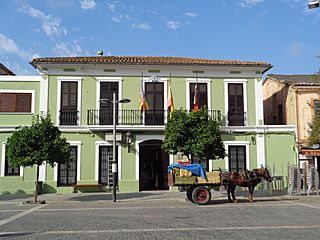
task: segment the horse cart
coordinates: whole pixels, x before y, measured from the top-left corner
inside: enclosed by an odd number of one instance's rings
[[[203,205],[209,203],[211,199],[211,193],[209,189],[222,186],[227,187],[228,199],[231,202],[237,202],[235,195],[235,190],[236,186],[244,187],[248,188],[249,193],[248,198],[249,202],[253,202],[253,193],[254,189],[263,179],[271,183],[272,179],[269,173],[268,169],[264,167],[251,170],[253,171],[246,170],[239,172],[225,172],[223,173],[219,170],[205,173],[200,164],[191,164],[185,165],[173,164],[168,167],[168,185],[171,186],[186,187],[186,196],[188,200],[199,205]]]
[[[186,196],[188,200],[199,205],[204,205],[210,202],[211,198],[211,194],[210,189],[212,188],[219,187],[223,185],[222,174],[220,170],[209,172],[204,172],[200,164],[191,164],[185,165],[173,164],[169,166],[168,179],[168,185],[173,186],[184,187],[186,190]]]

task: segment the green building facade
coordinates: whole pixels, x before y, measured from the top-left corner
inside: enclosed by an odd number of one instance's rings
[[[118,190],[122,192],[132,192],[167,189],[167,166],[172,163],[176,163],[178,156],[172,156],[162,150],[162,142],[164,138],[164,130],[168,115],[168,90],[170,84],[173,96],[175,109],[193,110],[195,84],[199,92],[199,107],[206,106],[211,116],[222,123],[221,131],[227,155],[225,159],[207,161],[201,164],[209,171],[219,168],[228,170],[251,169],[264,165],[269,167],[274,174],[286,176],[288,162],[296,163],[295,130],[294,126],[266,126],[263,122],[262,83],[262,74],[272,66],[268,63],[165,57],[112,57],[98,56],[88,57],[36,58],[31,63],[39,72],[40,76],[0,76],[0,83],[0,192],[12,194],[19,193],[30,193],[34,190],[35,168],[12,168],[5,152],[7,138],[14,132],[16,127],[30,125],[33,114],[49,112],[53,121],[60,129],[70,144],[72,159],[70,166],[58,165],[54,167],[44,164],[40,170],[40,179],[43,192],[108,191],[113,187],[112,169],[113,155],[113,110],[112,97],[115,92],[117,102],[127,97],[132,102],[116,104],[116,160],[118,164]],[[138,105],[142,91],[148,103],[150,109],[142,113]]]

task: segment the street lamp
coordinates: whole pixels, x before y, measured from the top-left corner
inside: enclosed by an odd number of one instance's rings
[[[116,94],[117,93],[113,92],[113,99],[112,101],[108,99],[100,99],[100,102],[109,102],[113,104],[113,161],[112,165],[113,183],[113,202],[116,202],[116,178],[118,170],[117,168],[116,153],[116,104],[119,103],[128,103],[132,100],[125,98],[117,101],[116,98]]]
[[[318,8],[320,5],[320,1],[318,0],[313,0],[309,2],[308,3],[308,7],[309,9]]]

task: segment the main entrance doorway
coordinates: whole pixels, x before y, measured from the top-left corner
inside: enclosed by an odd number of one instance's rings
[[[139,174],[140,178],[139,185],[139,191],[150,190],[168,190],[167,177],[167,173],[169,162],[169,155],[163,151],[161,147],[162,141],[158,140],[150,140],[140,143],[139,148]]]

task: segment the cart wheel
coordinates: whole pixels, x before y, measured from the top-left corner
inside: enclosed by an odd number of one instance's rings
[[[211,198],[211,193],[206,187],[200,186],[198,187],[197,187],[193,190],[192,195],[193,202],[199,205],[204,205],[210,202]]]
[[[192,195],[192,193],[194,189],[194,187],[189,187],[187,190],[186,195],[187,199],[191,202],[193,202]]]

